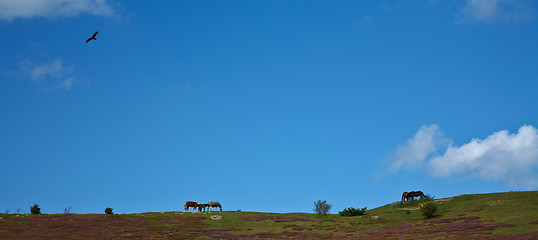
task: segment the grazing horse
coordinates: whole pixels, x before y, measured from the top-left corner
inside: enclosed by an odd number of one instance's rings
[[[209,206],[208,204],[199,204],[198,207],[199,212],[201,212],[203,208],[204,212],[205,212],[206,207],[210,207]]]
[[[421,199],[426,196],[424,194],[422,191],[413,191],[408,194],[408,198],[410,198],[414,200],[414,197],[420,197]]]
[[[404,192],[404,195],[402,195],[402,202],[404,198],[408,201],[410,200],[408,199],[414,200],[415,197],[420,197],[421,199],[426,196],[424,194],[422,191],[413,191],[409,192]]]
[[[185,211],[189,212],[188,211],[188,208],[191,207],[193,207],[193,212],[196,211],[196,207],[198,207],[199,203],[197,202],[189,201],[185,203],[184,207]]]
[[[217,201],[209,201],[208,204],[210,208],[210,211],[212,207],[218,208],[216,207],[220,208],[220,211],[222,211],[222,208],[221,204]]]
[[[408,199],[409,192],[404,192],[402,195],[402,201],[407,201]]]

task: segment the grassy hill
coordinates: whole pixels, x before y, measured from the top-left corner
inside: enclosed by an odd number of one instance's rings
[[[241,238],[250,239],[254,238],[331,239],[374,239],[378,238],[409,239],[427,238],[482,239],[538,239],[538,191],[465,195],[435,200],[438,205],[437,216],[429,219],[423,217],[415,202],[404,204],[397,202],[367,211],[365,216],[344,217],[334,214],[325,216],[303,213],[282,214],[250,212],[228,212],[194,213],[173,212],[105,215],[106,214],[53,214],[37,215],[15,214],[0,214],[0,239],[132,239],[141,238],[145,239],[226,238]],[[221,220],[210,220],[213,215],[223,216]]]

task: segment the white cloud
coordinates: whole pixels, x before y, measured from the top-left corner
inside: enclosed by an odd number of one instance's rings
[[[104,0],[26,0],[0,0],[0,20],[6,20],[11,21],[16,18],[51,17],[64,17],[75,16],[81,14],[88,14],[102,16],[110,16],[114,15],[114,8]]]
[[[521,186],[527,188],[538,187],[538,178],[533,173],[533,168],[538,166],[538,136],[537,129],[532,126],[526,125],[520,128],[517,134],[511,134],[506,130],[499,131],[494,133],[483,140],[475,139],[459,147],[454,147],[450,146],[442,156],[435,157],[429,161],[429,168],[432,175],[439,177],[455,176],[476,177],[487,180],[504,181],[510,185]]]
[[[477,21],[492,22],[497,21],[514,22],[519,21],[530,16],[532,12],[531,4],[521,0],[467,0],[464,8],[462,9],[459,21],[468,22]]]
[[[449,144],[443,154],[437,156],[433,156],[436,151],[446,143],[452,142],[451,140],[444,138],[436,125],[421,127],[414,137],[410,139],[396,150],[392,161],[391,170],[397,170],[401,168],[426,168],[429,173],[436,177],[454,177],[477,178],[495,181],[502,181],[509,185],[530,189],[538,187],[538,177],[536,173],[538,165],[538,130],[531,125],[523,125],[516,134],[511,134],[506,130],[495,132],[484,139],[474,139],[460,147]]]
[[[398,147],[391,159],[392,159],[391,170],[397,170],[401,168],[414,168],[424,163],[427,157],[429,156],[437,150],[439,146],[447,142],[448,140],[444,138],[442,133],[439,129],[439,125],[433,124],[429,126],[422,126],[414,136],[414,137],[410,139],[403,145]]]
[[[53,90],[58,89],[62,89],[68,92],[74,84],[81,81],[73,76],[74,69],[73,67],[65,66],[60,58],[52,62],[48,63],[40,64],[36,64],[28,60],[24,60],[19,64],[21,71],[18,75],[24,79],[29,79],[40,87],[47,89]]]

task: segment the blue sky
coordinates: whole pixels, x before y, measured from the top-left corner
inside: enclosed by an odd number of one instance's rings
[[[349,207],[375,208],[399,200],[403,191],[420,190],[438,198],[464,194],[538,189],[538,37],[537,4],[533,1],[486,0],[422,1],[164,1],[66,0],[62,5],[50,0],[0,0],[0,188],[4,193],[0,201],[0,211],[29,211],[29,206],[38,203],[44,213],[60,213],[69,206],[76,213],[102,213],[107,206],[119,213],[181,210],[185,201],[220,201],[226,210],[273,212],[312,212],[314,201],[321,199],[333,205],[332,214]],[[84,43],[95,31],[100,31],[95,41]]]

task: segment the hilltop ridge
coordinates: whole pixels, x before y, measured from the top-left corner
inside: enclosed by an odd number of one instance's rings
[[[104,215],[106,214],[51,214],[39,215],[17,214],[0,214],[0,239],[123,239],[142,238],[165,239],[187,238],[222,239],[253,238],[270,239],[274,238],[319,239],[323,238],[340,239],[396,238],[401,239],[419,238],[512,239],[538,239],[538,191],[527,192],[514,192],[462,195],[434,200],[438,207],[436,217],[426,219],[416,207],[409,207],[404,203],[397,202],[366,211],[366,215],[351,217],[344,217],[334,214],[323,216],[306,213],[288,213],[284,214],[232,211],[196,213],[175,212]]]

